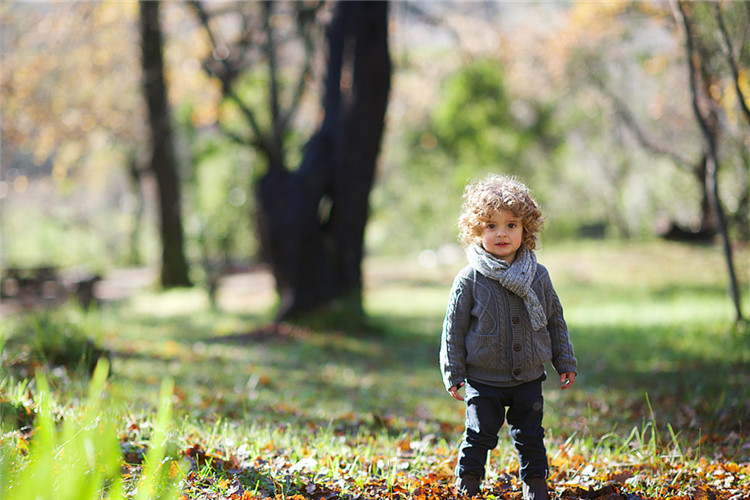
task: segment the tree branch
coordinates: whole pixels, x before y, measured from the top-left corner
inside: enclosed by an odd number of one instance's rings
[[[248,141],[251,144],[255,144],[265,153],[270,157],[272,153],[272,145],[263,132],[256,118],[255,114],[244,102],[237,94],[234,89],[230,89],[229,93],[226,97],[230,98],[238,107],[248,122],[257,140],[256,142]]]
[[[303,68],[298,77],[288,110],[281,118],[283,128],[286,129],[292,121],[296,113],[299,108],[299,104],[307,88],[307,81],[312,71],[312,62],[314,51],[314,45],[310,29],[315,23],[316,16],[323,4],[321,3],[310,8],[302,4],[294,4],[298,7],[297,18],[298,30],[302,38],[304,49],[304,63]]]
[[[281,127],[280,114],[280,104],[279,95],[277,47],[275,41],[275,29],[270,21],[273,14],[274,4],[273,0],[263,0],[262,5],[264,16],[264,28],[266,35],[266,39],[263,48],[268,64],[269,85],[268,90],[268,94],[272,129],[271,140],[280,145],[284,131]]]
[[[669,158],[681,169],[687,171],[692,171],[691,163],[689,159],[660,145],[657,141],[652,140],[649,135],[641,126],[628,106],[622,99],[609,89],[604,81],[596,74],[590,72],[592,80],[605,95],[609,99],[613,102],[616,112],[622,119],[625,124],[634,134],[639,143],[645,148],[655,154]]]
[[[734,56],[734,51],[733,46],[724,22],[719,3],[713,3],[713,9],[716,20],[724,42],[724,53],[728,64],[732,73],[734,86],[742,112],[750,125],[750,110],[741,89],[739,81],[739,71]]]
[[[245,137],[234,131],[230,129],[224,124],[220,120],[217,124],[222,133],[235,143],[242,146],[246,146],[249,144],[259,147],[261,146],[255,141],[251,138]]]
[[[204,67],[208,73],[219,79],[222,83],[222,94],[236,104],[252,130],[255,139],[245,139],[229,130],[224,126],[220,124],[220,128],[234,141],[255,147],[264,152],[269,159],[276,159],[278,155],[274,153],[274,145],[263,132],[254,111],[247,106],[234,89],[234,79],[238,76],[239,72],[229,57],[221,58],[212,57],[221,46],[229,53],[229,49],[216,36],[210,26],[210,15],[206,10],[200,0],[195,0],[191,2],[196,11],[201,24],[206,31],[213,50],[209,60],[204,63]],[[243,37],[237,47],[245,47],[249,42],[248,37]],[[270,161],[271,169],[278,163]],[[249,32],[246,26],[243,32]]]
[[[213,48],[217,47],[216,37],[215,37],[211,28],[210,27],[209,16],[202,4],[200,0],[194,0],[190,3],[195,9],[202,26],[204,27],[209,38],[210,43]]]

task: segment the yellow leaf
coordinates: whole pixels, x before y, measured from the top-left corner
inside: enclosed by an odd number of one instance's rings
[[[169,472],[168,474],[170,479],[174,479],[181,471],[179,465],[176,461],[171,461]]]

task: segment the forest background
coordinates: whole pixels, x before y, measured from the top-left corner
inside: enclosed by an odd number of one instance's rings
[[[394,63],[392,88],[366,240],[368,254],[402,254],[453,245],[458,201],[466,181],[491,171],[517,174],[533,188],[548,217],[546,240],[577,237],[582,230],[613,237],[640,238],[667,233],[673,224],[695,233],[711,221],[700,166],[705,153],[700,127],[693,113],[684,37],[671,4],[655,2],[571,3],[439,3],[394,3],[389,17],[390,49]],[[149,144],[141,82],[137,4],[11,3],[3,6],[3,175],[0,195],[3,205],[3,260],[6,265],[90,266],[95,272],[116,265],[155,264],[158,244],[154,184],[147,176],[134,185],[131,170],[142,168]],[[221,128],[243,127],[238,108],[222,96],[219,80],[201,69],[213,49],[189,3],[169,2],[163,5],[166,80],[176,130],[187,252],[195,281],[202,281],[200,259],[259,262],[253,188],[266,167],[254,148],[234,142]],[[721,122],[722,156],[719,189],[737,240],[748,239],[747,128],[710,4],[693,10],[709,64],[715,69],[706,89]],[[291,166],[297,164],[320,115],[319,94],[308,92],[286,141]],[[723,5],[733,42],[730,48],[740,68],[736,84],[747,95],[747,38],[742,25],[744,2]],[[262,100],[266,93],[268,69],[259,61],[245,78],[243,92]],[[326,52],[317,51],[307,83],[320,84]],[[227,40],[239,32],[229,17],[223,26]],[[275,23],[291,23],[290,12],[279,11]],[[292,52],[287,63],[293,69],[298,62]]]
[[[590,308],[599,284],[613,285],[603,302],[643,305],[635,297],[645,288],[662,286],[655,297],[679,308],[648,309],[645,315],[685,316],[696,323],[681,330],[689,339],[709,331],[727,346],[716,373],[727,377],[685,393],[683,384],[653,387],[661,405],[676,390],[688,445],[715,445],[711,481],[734,479],[724,488],[704,487],[694,481],[682,489],[731,496],[737,484],[747,484],[746,404],[738,401],[748,375],[741,299],[714,301],[717,293],[748,294],[747,244],[750,237],[749,6],[744,2],[391,2],[388,20],[389,53],[393,64],[384,134],[372,191],[365,241],[365,289],[386,279],[426,284],[428,289],[390,288],[365,300],[365,311],[386,332],[380,341],[345,329],[352,341],[286,325],[256,329],[270,319],[280,300],[273,298],[258,235],[258,182],[271,168],[253,140],[253,124],[248,125],[246,110],[255,111],[261,128],[274,125],[272,79],[262,55],[244,70],[237,86],[240,100],[228,98],[211,61],[232,60],[231,44],[219,45],[206,31],[197,2],[161,3],[165,70],[182,205],[187,281],[215,300],[211,327],[206,318],[190,317],[199,327],[186,327],[184,308],[204,307],[193,291],[148,293],[135,298],[136,311],[151,301],[150,319],[133,320],[130,327],[112,325],[131,317],[132,309],[111,310],[98,320],[103,330],[121,328],[122,343],[105,336],[116,353],[114,367],[151,373],[109,391],[126,395],[134,383],[144,394],[126,414],[154,407],[153,389],[146,388],[167,375],[189,385],[192,377],[171,365],[163,372],[134,361],[154,343],[158,356],[183,362],[182,342],[190,342],[194,358],[204,356],[206,331],[216,333],[246,329],[293,345],[251,348],[248,366],[260,366],[256,356],[273,352],[281,365],[306,365],[334,352],[384,350],[385,341],[419,353],[417,383],[429,380],[430,332],[409,324],[423,320],[434,329],[452,271],[462,264],[455,219],[466,180],[501,171],[521,177],[533,190],[547,216],[541,251],[571,279],[586,258],[597,271],[578,277],[571,289],[572,319],[580,328],[585,347],[605,349],[596,321],[575,308],[580,299]],[[138,3],[5,3],[2,6],[2,176],[0,178],[2,269],[55,268],[76,281],[80,276],[109,276],[122,268],[146,268],[154,280],[161,262],[157,182],[149,170],[148,110],[143,96]],[[213,476],[212,489],[228,496],[250,492],[253,480],[263,494],[321,494],[327,498],[346,490],[310,474],[302,460],[311,458],[273,434],[280,419],[317,425],[327,417],[332,433],[348,435],[367,426],[387,431],[393,440],[378,444],[395,451],[394,460],[371,449],[365,472],[379,480],[380,496],[399,494],[399,486],[417,497],[429,485],[419,473],[407,485],[396,480],[424,452],[427,469],[444,471],[457,416],[442,410],[431,392],[424,407],[389,394],[370,394],[381,383],[396,383],[386,372],[364,377],[365,392],[347,392],[366,408],[352,417],[344,409],[353,407],[325,392],[317,402],[294,392],[297,408],[274,406],[266,394],[285,371],[242,369],[250,394],[261,392],[257,419],[272,427],[254,431],[257,460],[287,458],[301,482],[289,483],[289,467],[282,462],[265,477]],[[214,33],[231,42],[248,28],[247,19],[263,20],[279,34],[279,45],[292,40],[277,62],[284,99],[299,106],[283,137],[288,165],[302,164],[305,145],[320,124],[326,65],[324,29],[333,17],[333,5],[315,3],[216,3],[204,13],[220,17]],[[607,416],[613,406],[630,408],[636,434],[619,431],[607,438],[663,464],[649,488],[662,487],[680,441],[646,436],[658,423],[643,405],[642,395],[599,395],[621,370],[604,375],[617,364],[607,356],[589,381],[598,380],[596,393],[579,393],[573,399]],[[606,308],[605,326],[621,333],[618,354],[629,352],[636,383],[650,369],[684,375],[692,362],[671,351],[662,362],[636,334],[625,310]],[[581,464],[565,435],[555,459],[576,471],[560,479],[560,492],[601,483],[631,480],[631,491],[638,491],[639,472],[584,471],[603,452],[589,447]],[[266,285],[250,316],[232,316],[214,294],[241,271]],[[90,328],[92,319],[41,317],[9,320],[10,338]],[[176,400],[204,417],[234,418],[241,410],[199,391],[194,398],[175,389]],[[223,440],[224,452],[206,452],[213,443],[205,426],[193,431],[201,444],[185,436],[177,440],[200,471],[201,455],[235,466]],[[295,6],[307,6],[314,15],[306,26],[315,42],[307,60],[308,47],[293,39]],[[580,408],[562,422],[590,436],[607,436],[608,419],[598,426],[585,427]],[[4,400],[14,408],[30,406],[4,372]],[[371,402],[393,396],[395,415],[416,413],[418,423],[383,414]],[[352,376],[345,368],[326,363],[318,377],[324,382]],[[133,422],[121,448],[148,441]],[[719,243],[736,253],[733,285]],[[401,311],[397,298],[430,297],[409,311]],[[656,345],[667,346],[674,329],[666,324]],[[498,472],[494,494],[513,482]],[[636,286],[629,296],[616,295],[619,284]],[[162,343],[153,341],[158,332],[186,331],[187,338],[165,332]],[[370,366],[366,356],[357,357],[356,371]],[[643,273],[629,258],[646,257]],[[512,469],[506,450],[499,470]],[[693,27],[690,58],[685,26]],[[704,272],[679,272],[680,262]],[[143,463],[146,446],[129,459]],[[701,423],[714,430],[710,438],[700,434]],[[305,449],[320,436],[299,438]],[[347,443],[355,457],[363,442]],[[267,470],[256,463],[236,470]],[[708,392],[722,396],[697,404]],[[202,368],[211,381],[222,374]],[[5,362],[14,361],[9,339]],[[239,48],[260,39],[239,39]],[[698,354],[709,346],[697,343],[692,347]],[[684,242],[658,245],[658,238]],[[296,95],[296,79],[307,89]],[[177,311],[172,322],[158,318]],[[651,490],[655,498],[671,490]]]

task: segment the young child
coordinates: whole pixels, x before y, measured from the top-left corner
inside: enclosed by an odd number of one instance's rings
[[[473,496],[479,493],[489,450],[496,448],[500,429],[507,418],[510,435],[518,453],[524,500],[548,499],[546,479],[549,470],[544,443],[542,381],[546,379],[544,364],[550,360],[559,374],[562,390],[570,388],[576,378],[577,362],[569,337],[561,306],[546,269],[537,262],[533,251],[542,225],[541,213],[528,188],[513,178],[492,175],[467,187],[459,220],[460,238],[466,249],[469,265],[459,272],[453,283],[442,333],[440,361],[444,385],[452,397],[466,403],[466,425],[458,455],[456,489],[459,494]],[[465,388],[465,398],[458,393],[461,387]]]

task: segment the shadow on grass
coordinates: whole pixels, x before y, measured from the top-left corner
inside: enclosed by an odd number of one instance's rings
[[[176,381],[176,410],[202,420],[232,419],[249,424],[276,424],[339,428],[352,433],[364,427],[392,432],[436,433],[452,440],[461,431],[463,409],[446,395],[439,374],[438,355],[442,317],[438,314],[380,313],[370,317],[371,328],[355,334],[288,326],[281,329],[262,326],[265,318],[255,315],[226,317],[198,313],[166,318],[148,316],[129,318],[127,340],[115,365],[124,394],[142,394],[167,374]],[[668,318],[660,322],[579,323],[570,325],[581,371],[573,389],[561,394],[552,375],[545,385],[545,394],[549,394],[544,424],[558,437],[580,432],[596,437],[613,431],[627,435],[631,429],[652,421],[666,436],[668,423],[686,442],[699,444],[724,456],[748,455],[746,444],[750,405],[745,393],[750,381],[750,364],[746,353],[747,337],[729,332],[723,322],[670,324]],[[648,292],[661,300],[715,293],[714,287],[694,287],[693,291],[665,286]]]
[[[750,454],[747,444],[748,423],[750,419],[750,401],[747,397],[747,388],[750,384],[750,363],[745,346],[748,341],[747,335],[719,329],[714,326],[654,325],[647,327],[580,326],[576,326],[576,350],[581,374],[576,383],[578,391],[574,403],[585,407],[587,423],[596,427],[592,432],[600,435],[609,428],[624,431],[651,421],[668,438],[668,426],[686,442],[717,451],[726,456],[739,455],[746,460]]]

